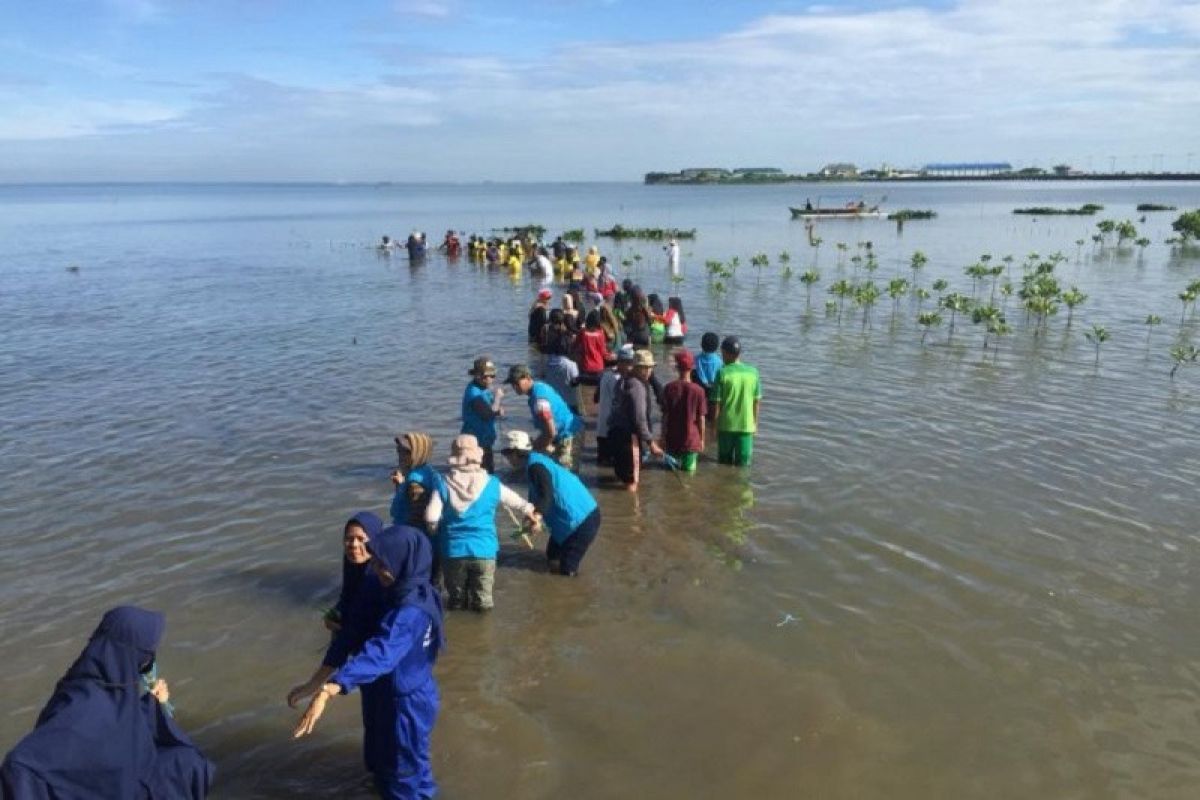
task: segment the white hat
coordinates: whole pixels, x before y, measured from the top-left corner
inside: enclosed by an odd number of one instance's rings
[[[532,442],[528,433],[522,430],[511,430],[506,432],[504,445],[501,451],[521,451],[528,452],[532,451]]]

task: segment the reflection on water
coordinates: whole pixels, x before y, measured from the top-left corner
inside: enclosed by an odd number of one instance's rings
[[[683,483],[654,468],[634,498],[589,465],[583,471],[606,521],[577,581],[544,574],[541,554],[504,543],[491,616],[453,615],[439,675],[445,706],[435,737],[435,766],[447,796],[562,797],[1194,797],[1200,652],[1194,617],[1199,369],[1168,379],[1170,342],[1195,340],[1196,320],[1179,321],[1178,286],[1200,276],[1200,260],[1155,244],[1139,255],[1076,247],[1095,221],[1012,219],[1011,207],[1102,201],[1118,219],[1146,200],[1198,206],[1198,187],[1042,185],[896,187],[896,205],[939,210],[936,222],[822,224],[818,252],[787,218],[788,187],[494,187],[116,188],[121,204],[84,190],[3,188],[0,357],[5,559],[0,565],[0,618],[9,640],[7,711],[0,719],[0,748],[23,733],[104,608],[129,601],[165,610],[170,620],[161,660],[182,720],[218,763],[223,797],[369,796],[359,775],[357,703],[335,703],[318,735],[294,744],[283,694],[314,667],[324,639],[317,612],[336,589],[341,523],[357,508],[387,511],[393,434],[417,426],[430,430],[444,459],[470,361],[483,351],[503,366],[528,359],[523,320],[533,287],[467,263],[379,256],[371,247],[382,233],[514,225],[531,219],[556,228],[667,224],[700,229],[672,283],[659,245],[601,243],[647,290],[683,296],[693,344],[706,329],[738,334],[764,381],[763,425],[750,471],[721,468],[709,457]],[[1059,279],[1090,294],[1068,334],[1061,317],[1037,340],[1022,325],[993,349],[967,320],[921,337],[912,300],[880,302],[868,324],[852,305],[826,313],[827,286],[853,269],[834,245],[872,239],[879,281],[908,276],[912,250],[930,254],[920,285],[942,278],[969,293],[962,268],[984,254],[1067,253]],[[738,255],[743,264],[725,292],[711,292],[702,263]],[[1081,332],[1096,322],[1112,331],[1098,368]],[[816,263],[823,276],[809,297],[796,276]],[[1160,243],[1171,219],[1155,216],[1139,228]],[[524,424],[526,406],[511,398],[509,424]],[[748,267],[753,252],[771,253],[773,267]],[[1147,350],[1146,314],[1163,316]],[[776,261],[789,250],[792,278]]]

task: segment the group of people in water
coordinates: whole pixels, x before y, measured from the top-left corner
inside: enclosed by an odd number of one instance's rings
[[[681,298],[649,296],[630,280],[618,284],[595,247],[582,258],[559,239],[549,248],[519,239],[499,243],[472,236],[466,250],[497,269],[513,256],[536,277],[547,268],[566,284],[556,307],[551,288],[541,287],[527,317],[532,363],[509,366],[503,384],[528,401],[530,431],[499,428],[506,415],[496,364],[486,355],[473,360],[462,397],[460,434],[451,441],[445,470],[434,469],[434,439],[426,432],[409,431],[396,436],[389,525],[371,511],[358,511],[342,526],[342,583],[337,601],[322,618],[331,638],[319,666],[286,696],[290,707],[309,701],[293,736],[311,735],[331,699],[360,690],[364,731],[364,765],[385,798],[428,799],[438,792],[430,762],[430,738],[441,703],[433,667],[445,645],[445,610],[493,610],[500,507],[513,524],[512,539],[533,548],[533,537],[546,533],[546,566],[553,575],[576,576],[602,525],[599,504],[577,473],[587,418],[595,414],[596,464],[609,466],[626,490],[638,491],[642,464],[655,456],[672,470],[693,472],[715,426],[718,463],[749,466],[762,396],[757,369],[742,362],[739,338],[704,332],[696,357],[683,346],[688,330]],[[8,754],[0,768],[1,800],[65,798],[203,798],[212,782],[213,766],[175,725],[166,684],[157,677],[154,658],[165,625],[162,614],[123,606],[108,612],[38,718],[35,729]],[[664,384],[655,374],[654,344],[670,346],[674,379]],[[527,491],[519,493],[496,476],[496,447]],[[409,238],[424,247],[423,233]],[[654,409],[662,422],[656,435]]]

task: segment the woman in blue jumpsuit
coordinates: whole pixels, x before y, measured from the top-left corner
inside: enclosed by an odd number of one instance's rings
[[[439,702],[437,685],[431,669],[443,644],[441,596],[431,583],[432,551],[427,535],[410,526],[392,526],[368,543],[374,571],[387,591],[387,610],[375,632],[316,693],[294,734],[298,737],[311,733],[329,698],[360,688],[363,693],[364,759],[383,797],[395,800],[422,800],[433,797],[437,791],[429,758],[430,737],[436,718]]]

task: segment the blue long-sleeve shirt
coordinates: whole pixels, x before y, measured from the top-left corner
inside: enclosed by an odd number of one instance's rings
[[[349,658],[329,680],[339,685],[344,693],[391,675],[391,687],[397,695],[407,694],[424,685],[432,676],[432,668],[437,653],[432,621],[427,613],[415,606],[403,606],[388,611],[383,617],[377,629],[356,654]]]

